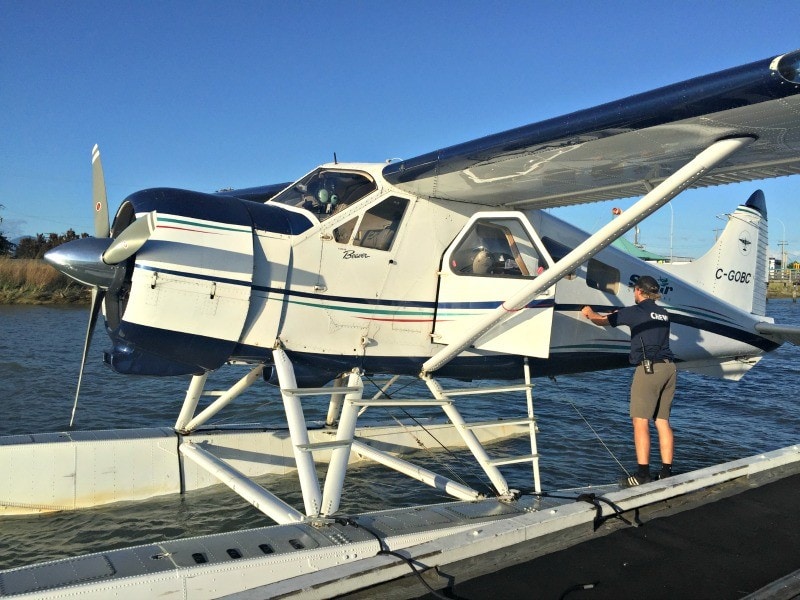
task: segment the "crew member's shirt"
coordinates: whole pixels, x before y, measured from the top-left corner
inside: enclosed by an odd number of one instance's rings
[[[629,327],[631,332],[631,349],[629,359],[631,364],[638,365],[645,358],[655,361],[668,359],[673,361],[673,355],[669,346],[670,318],[666,310],[659,306],[651,299],[645,299],[638,304],[623,308],[608,315],[609,324],[613,327],[624,325]]]

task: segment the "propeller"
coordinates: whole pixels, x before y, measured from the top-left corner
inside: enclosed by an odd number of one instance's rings
[[[95,144],[92,150],[92,186],[94,209],[94,231],[96,239],[108,238],[110,231],[106,186],[100,153],[99,145]],[[69,428],[73,427],[86,361],[97,319],[108,285],[102,290],[99,283],[91,287],[91,304],[89,321],[86,332],[75,396],[70,419]],[[113,269],[110,274],[113,280]]]
[[[112,286],[119,268],[145,244],[156,228],[156,211],[144,214],[127,226],[115,238],[109,237],[111,232],[104,175],[98,144],[92,148],[92,180],[94,211],[94,225],[95,237],[79,239],[57,247],[47,252],[44,257],[47,262],[67,276],[91,288],[92,294],[90,313],[83,350],[77,387],[69,427],[73,425],[87,357],[99,313],[108,289]]]
[[[78,380],[75,397],[72,409],[69,426],[71,428],[73,427],[86,361],[88,354],[94,329],[102,302],[106,292],[97,287],[92,287],[92,297],[89,322],[87,328],[81,361]]]
[[[92,150],[92,177],[93,197],[95,214],[94,215],[94,230],[96,238],[105,238],[109,236],[110,229],[106,190],[104,176],[100,154],[99,147],[96,143]]]

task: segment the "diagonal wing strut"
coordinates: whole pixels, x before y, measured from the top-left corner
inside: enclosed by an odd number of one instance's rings
[[[488,313],[460,338],[446,346],[423,364],[422,375],[436,371],[513,313],[525,307],[533,298],[612,243],[626,232],[673,198],[731,155],[753,142],[754,138],[749,136],[719,140],[711,145],[649,192],[621,216],[607,224],[535,279],[530,285],[523,288],[493,311]]]

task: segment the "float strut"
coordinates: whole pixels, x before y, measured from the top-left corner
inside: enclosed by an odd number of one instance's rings
[[[183,432],[187,431],[187,425],[194,415],[201,395],[203,391],[208,375],[207,372],[200,375],[194,375],[187,390],[184,402],[181,411],[174,427],[175,431]]]
[[[322,503],[322,514],[326,516],[335,513],[339,507],[343,485],[350,454],[358,416],[358,407],[353,401],[360,400],[363,393],[363,385],[359,372],[350,372],[347,388],[362,388],[357,392],[351,392],[346,395],[341,411],[341,415],[337,429],[336,440],[345,443],[333,450],[326,475]]]
[[[298,473],[299,480],[307,516],[314,517],[319,516],[321,507],[321,493],[312,453],[303,450],[301,446],[309,446],[308,432],[299,396],[285,390],[298,389],[292,363],[282,348],[278,347],[273,350],[274,365],[279,380],[284,407]]]

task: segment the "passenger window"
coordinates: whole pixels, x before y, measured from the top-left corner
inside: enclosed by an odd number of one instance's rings
[[[333,236],[335,241],[341,243],[348,243],[355,227],[357,221],[357,217],[352,219],[351,219],[346,222],[338,227],[334,229]]]
[[[409,202],[407,199],[398,197],[389,197],[366,212],[362,218],[357,231],[352,241],[353,245],[380,250],[389,250],[396,234],[406,208]]]
[[[596,259],[590,259],[588,263],[587,276],[586,281],[588,286],[601,291],[614,294],[618,293],[619,289],[620,274],[619,270]]]
[[[542,242],[545,248],[553,260],[557,262],[574,249],[546,236],[542,238]]]
[[[458,275],[478,275],[524,277],[534,277],[543,271],[545,263],[519,219],[496,219],[483,219],[476,222],[451,255],[451,270]]]
[[[541,239],[543,244],[553,261],[557,262],[563,258],[573,250],[573,248],[567,246],[551,238],[545,236]],[[563,277],[568,280],[572,280],[576,278],[577,274],[573,271]]]
[[[280,203],[305,209],[317,215],[321,222],[357,201],[376,189],[376,185],[372,178],[363,173],[338,171],[327,169],[318,169],[297,182],[274,197],[270,202]]]
[[[619,291],[620,272],[619,270],[596,259],[589,259],[588,264],[586,282],[589,287],[605,292],[615,294]],[[545,247],[555,261],[561,260],[565,256],[574,249],[545,236],[542,240]],[[572,280],[575,276],[574,272],[565,277]]]

